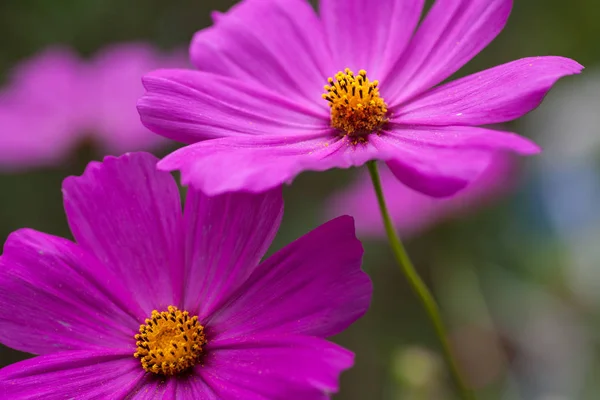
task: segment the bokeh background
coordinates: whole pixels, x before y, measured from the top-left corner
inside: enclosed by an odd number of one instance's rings
[[[456,75],[462,75],[529,55],[561,55],[574,58],[587,67],[582,75],[561,80],[539,109],[506,127],[534,139],[546,149],[542,155],[521,161],[514,175],[515,187],[485,204],[469,207],[469,212],[453,213],[431,225],[405,237],[410,255],[440,302],[456,351],[470,383],[481,399],[568,400],[600,398],[600,216],[596,209],[600,201],[600,2],[594,0],[517,0],[506,29],[492,44]],[[109,44],[144,40],[165,51],[185,47],[194,32],[210,24],[210,10],[226,11],[235,0],[180,0],[174,3],[156,0],[59,0],[1,0],[0,5],[0,82],[6,86],[9,72],[19,62],[54,44],[69,46],[85,58]],[[365,236],[365,268],[375,282],[373,305],[367,315],[336,340],[357,352],[356,367],[343,375],[341,392],[335,399],[454,399],[454,392],[443,365],[431,327],[398,269],[384,240]],[[81,173],[89,160],[103,158],[104,152],[91,140],[82,140],[76,150],[52,166],[0,171],[0,242],[14,229],[28,227],[70,238],[63,211],[60,187],[63,177]],[[285,191],[286,215],[273,250],[309,231],[329,217],[324,210],[329,198],[354,180],[357,170],[304,173]],[[1,347],[0,367],[28,356]],[[177,145],[167,144],[154,152],[161,156]],[[15,134],[5,126],[0,126],[0,135]]]

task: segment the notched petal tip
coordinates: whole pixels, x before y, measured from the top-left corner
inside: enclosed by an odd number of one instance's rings
[[[128,152],[118,156],[106,155],[102,161],[92,161],[87,164],[82,174],[78,175],[69,176],[64,179],[62,185],[62,189],[63,195],[67,194],[73,186],[91,179],[96,179],[92,176],[99,171],[110,166],[118,166],[124,163],[133,161],[141,163],[156,164],[159,160],[157,157],[150,153],[144,152]]]

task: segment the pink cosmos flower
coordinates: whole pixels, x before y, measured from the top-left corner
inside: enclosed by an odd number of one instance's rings
[[[48,48],[15,68],[7,86],[0,94],[0,168],[21,168],[56,164],[63,159],[88,135],[99,145],[101,152],[119,154],[130,150],[152,149],[164,143],[164,139],[150,133],[140,122],[135,106],[137,100],[144,90],[140,80],[143,74],[158,67],[172,67],[185,65],[182,54],[178,53],[163,55],[149,45],[141,43],[125,43],[107,47],[99,52],[91,61],[83,61],[69,49],[56,47]]]
[[[56,164],[68,154],[81,139],[80,122],[84,113],[81,107],[83,98],[80,88],[81,62],[75,54],[64,48],[49,48],[31,59],[19,65],[10,77],[10,83],[0,94],[0,169],[11,169]]]
[[[140,122],[140,117],[135,109],[135,105],[138,99],[143,93],[141,78],[144,74],[158,67],[178,67],[186,65],[184,54],[178,51],[168,54],[161,54],[149,44],[139,43],[125,43],[107,47],[94,56],[89,65],[84,82],[87,92],[91,96],[86,103],[88,119],[87,124],[87,131],[92,132],[95,139],[106,153],[121,154],[128,151],[154,148],[165,143],[164,139],[148,131]]]
[[[147,93],[137,104],[144,124],[156,133],[189,144],[161,161],[158,168],[181,171],[183,180],[213,194],[239,189],[258,192],[290,181],[301,171],[357,166],[373,159],[383,160],[401,182],[415,190],[434,196],[448,196],[465,187],[487,167],[494,152],[501,150],[530,155],[539,152],[537,145],[512,133],[477,127],[512,120],[534,109],[559,77],[579,73],[583,66],[563,57],[539,57],[520,59],[449,83],[441,84],[491,42],[504,27],[512,7],[512,0],[437,0],[419,25],[425,0],[320,0],[318,16],[305,0],[244,0],[226,13],[216,15],[214,26],[198,32],[191,43],[191,61],[200,71],[158,70],[143,78]]]
[[[66,178],[63,187],[65,209],[75,242],[24,228],[9,236],[0,259],[0,340],[4,345],[39,356],[0,369],[0,391],[6,399],[94,399],[189,399],[300,400],[325,399],[338,389],[339,374],[353,364],[353,354],[323,339],[341,332],[368,309],[372,288],[368,277],[360,268],[363,249],[355,237],[352,218],[343,216],[323,225],[260,262],[277,231],[282,214],[282,195],[277,189],[258,195],[236,193],[211,198],[190,188],[183,214],[178,188],[172,175],[156,170],[156,158],[141,152],[90,164],[82,176]]]
[[[515,163],[514,157],[505,153],[499,153],[494,155],[489,165],[471,185],[450,198],[437,198],[428,196],[409,188],[398,181],[390,170],[386,168],[381,169],[381,180],[389,212],[396,227],[403,238],[417,234],[444,219],[468,213],[510,190],[514,182]],[[376,196],[368,173],[362,173],[356,181],[349,187],[331,198],[327,207],[327,214],[335,216],[345,214],[356,215],[356,228],[359,235],[367,237],[385,238],[385,232]]]

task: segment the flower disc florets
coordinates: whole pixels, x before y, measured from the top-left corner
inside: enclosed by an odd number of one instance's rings
[[[357,76],[347,67],[344,72],[340,71],[332,78],[328,79],[328,85],[324,86],[326,92],[322,97],[329,102],[331,109],[331,125],[344,132],[353,139],[355,143],[365,141],[368,134],[375,132],[386,122],[387,106],[379,92],[377,80],[371,82],[368,78],[365,70],[360,70]]]
[[[191,317],[187,311],[182,312],[175,307],[169,306],[167,311],[160,312],[153,310],[151,318],[145,320],[145,324],[140,326],[139,334],[135,335],[137,350],[133,357],[139,358],[145,371],[167,376],[176,375],[192,367],[197,364],[202,353],[202,348],[206,343],[203,326],[199,324],[197,316]]]

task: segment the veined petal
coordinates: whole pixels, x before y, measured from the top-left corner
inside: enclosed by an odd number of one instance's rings
[[[437,0],[418,29],[407,49],[398,59],[381,77],[381,92],[392,108],[416,96],[446,79],[463,66],[484,48],[498,35],[505,25],[512,7],[512,0]]]
[[[429,145],[421,143],[411,143],[404,138],[388,133],[380,139],[380,148],[385,152],[394,156],[387,159],[387,164],[399,180],[407,186],[415,190],[434,197],[443,197],[450,196],[464,188],[478,176],[489,164],[492,152],[488,149],[483,150],[471,147],[442,147]]]
[[[314,101],[320,105],[318,110],[311,109],[306,102],[295,102],[289,98],[251,82],[245,82],[205,72],[185,70],[158,70],[144,77],[143,81],[147,91],[138,103],[138,108],[143,124],[154,132],[180,142],[191,143],[207,139],[232,136],[257,135],[287,136],[292,135],[310,135],[329,126],[329,111],[324,100],[320,96]]]
[[[395,111],[393,121],[397,123],[432,125],[483,125],[509,121],[522,116],[537,107],[555,82],[563,76],[579,73],[584,67],[571,59],[560,57],[533,57],[515,61],[486,70],[449,83],[429,91]]]
[[[37,357],[11,365],[0,370],[0,392],[3,398],[25,400],[61,400],[66,398],[89,399],[123,399],[136,390],[142,379],[144,371],[140,366],[139,361],[132,357],[130,351],[111,352],[103,351],[81,351],[63,352]]]
[[[127,395],[126,400],[171,400],[178,399],[176,390],[178,385],[177,378],[162,379],[158,379],[152,374],[145,374],[138,386]],[[204,398],[198,397],[199,400],[205,400]]]
[[[143,315],[141,309],[132,298],[129,289],[122,286],[120,277],[112,273],[95,258],[78,246],[68,240],[27,229],[12,233],[5,243],[4,252],[0,258],[0,342],[15,349],[36,354],[46,354],[64,350],[103,349],[127,349],[135,344],[133,337],[139,325],[139,316]]]
[[[334,57],[336,71],[329,71],[330,76],[338,70],[342,70],[347,67],[355,71],[366,69],[371,77],[380,78],[382,73],[386,70],[386,64],[393,62],[402,54],[410,40],[419,21],[424,5],[424,0],[379,0],[375,2],[371,0],[320,0],[319,5],[320,15],[323,21],[332,53]]]
[[[390,129],[383,138],[390,138],[408,146],[408,150],[413,146],[424,146],[441,149],[457,149],[502,150],[524,155],[533,155],[541,152],[540,147],[528,139],[511,132],[490,129],[478,127],[462,126],[394,126],[395,129]]]
[[[353,354],[337,345],[318,338],[303,336],[286,335],[281,337],[265,336],[256,336],[246,339],[233,340],[216,345],[208,344],[204,366],[194,369],[218,395],[220,399],[268,400],[327,400],[330,394],[338,391],[340,373],[353,366]]]
[[[214,389],[197,374],[191,374],[189,375],[177,380],[177,385],[175,389],[176,399],[181,400],[224,400],[216,394]],[[140,397],[140,400],[147,400],[143,397]],[[157,398],[157,400],[161,400],[163,398]]]
[[[211,197],[191,187],[187,193],[187,198],[184,215],[186,227],[186,280],[184,307],[203,322],[245,281],[258,265],[276,235],[283,213],[283,202],[281,187],[259,194],[241,193],[237,192]]]
[[[321,137],[306,139],[291,136],[278,138],[260,136],[249,138],[226,138],[201,142],[180,149],[164,158],[158,165],[160,169],[172,171],[177,170],[181,171],[183,184],[189,184],[211,195],[240,190],[254,192],[261,192],[291,182],[295,176],[306,170],[321,171],[333,168],[345,168],[361,165],[367,161],[378,157],[378,150],[370,144],[354,146],[345,139],[335,135],[334,131],[330,130]]]
[[[213,390],[199,375],[191,373],[164,379],[159,378],[153,374],[145,374],[135,389],[130,391],[125,398],[129,400],[223,400],[217,396]]]
[[[262,263],[238,291],[205,322],[213,337],[212,341],[215,345],[230,338],[248,337],[263,332],[276,336],[284,334],[302,334],[321,337],[329,337],[341,332],[366,312],[370,302],[372,291],[370,279],[361,269],[363,249],[354,232],[354,222],[351,217],[345,216],[328,222],[287,246]]]
[[[156,170],[156,158],[148,153],[130,153],[118,158],[108,157],[101,163],[90,163],[81,177],[68,177],[63,184],[64,205],[71,230],[78,244],[95,255],[110,269],[121,278],[122,282],[129,288],[147,316],[156,308],[164,309],[181,301],[183,280],[183,259],[182,216],[179,190],[171,174]]]
[[[250,82],[269,88],[275,87],[293,99],[297,99],[316,106],[320,106],[322,87],[326,82],[327,76],[332,73],[330,54],[320,21],[307,1],[303,0],[246,0],[232,7],[227,13],[219,15],[214,26],[196,33],[190,47],[191,58],[196,67],[201,70]]]

